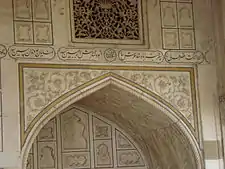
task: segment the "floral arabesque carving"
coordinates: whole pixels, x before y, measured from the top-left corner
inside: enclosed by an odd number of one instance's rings
[[[85,83],[103,74],[108,71],[101,71],[79,70],[69,71],[61,70],[63,71],[55,70],[54,71],[48,70],[47,71],[32,69],[31,70],[27,69],[29,70],[24,70],[25,74],[24,75],[25,83],[24,87],[25,89],[24,93],[25,97],[25,128],[27,128],[29,124],[40,111],[47,105],[55,99],[59,97],[63,94],[76,87]]]
[[[65,93],[87,82],[104,74],[110,72],[107,70],[91,70],[85,69],[73,70],[73,71],[65,69],[34,69],[30,68],[28,69],[24,69],[24,87],[25,125],[25,129],[29,126],[30,122],[40,113],[43,108],[60,96]],[[189,75],[188,73],[176,72],[160,72],[160,73],[149,71],[150,72],[134,71],[127,71],[111,70],[111,71],[144,87],[155,93],[160,96],[176,108],[188,119],[190,123],[193,123],[193,118],[192,105],[190,84]]]
[[[193,116],[192,101],[191,94],[190,77],[188,73],[181,73],[183,72],[177,73],[168,73],[162,72],[164,73],[148,72],[127,72],[123,71],[125,72],[118,72],[120,75],[152,91],[164,99],[169,103],[171,104],[182,113],[187,120],[194,125],[193,123],[194,121]]]
[[[8,52],[10,57],[14,59],[40,59],[47,60],[52,59],[55,55],[55,53],[54,48],[49,47],[45,47],[29,46],[18,46],[14,45],[10,47],[9,46]]]
[[[139,26],[140,28],[139,21],[139,2],[136,0],[122,0],[124,1],[118,0],[88,0],[90,1],[82,0],[73,0],[72,12],[73,30],[73,38],[100,39],[112,39],[135,40],[139,40]]]

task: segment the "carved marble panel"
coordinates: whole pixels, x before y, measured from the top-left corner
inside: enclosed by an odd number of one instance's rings
[[[17,20],[32,20],[32,13],[31,0],[13,0],[14,12],[14,19]]]
[[[33,44],[33,26],[31,22],[16,21],[14,22],[15,34],[15,43],[24,44]]]
[[[140,154],[137,150],[128,150],[124,151],[117,151],[117,158],[118,166],[123,167],[131,167],[144,166],[144,162]]]
[[[181,29],[179,30],[180,44],[180,49],[195,49],[195,38],[194,31],[191,29]]]
[[[53,119],[44,126],[40,132],[38,136],[38,140],[41,141],[51,141],[56,140],[56,120],[55,118]]]
[[[178,29],[163,29],[163,48],[166,49],[179,49],[179,40]]]
[[[176,3],[166,2],[161,2],[161,11],[162,27],[167,28],[177,28],[177,10]]]
[[[34,0],[33,3],[33,20],[36,21],[46,21],[50,22],[51,20],[51,0]]]
[[[95,167],[99,168],[104,167],[104,168],[107,167],[113,167],[113,162],[112,145],[112,140],[96,140],[94,141],[95,157]]]
[[[57,156],[56,146],[54,142],[38,142],[38,164],[39,168],[56,168],[56,154]]]
[[[166,0],[161,0],[160,5],[161,3],[161,16],[163,47],[165,49],[195,49],[195,29],[194,25],[193,6],[192,1],[188,0],[172,0],[168,1]]]
[[[110,125],[101,120],[97,118],[93,117],[93,127],[94,139],[111,139],[112,135],[112,130]]]
[[[177,6],[178,10],[177,8],[178,12],[178,23],[180,28],[193,28],[193,13],[192,8],[193,8],[191,3],[178,3]]]
[[[89,152],[71,152],[69,153],[63,153],[63,169],[80,168],[78,169],[83,168],[90,168],[90,156]]]
[[[72,42],[102,43],[130,44],[138,44],[143,43],[143,23],[144,17],[142,17],[142,0],[122,0],[124,1],[116,0],[99,0],[95,1],[77,0],[71,0],[70,7],[71,5],[71,26]]]
[[[115,133],[116,135],[116,146],[117,150],[135,149],[134,145],[133,145],[127,137],[118,130],[117,129]]]
[[[88,150],[89,148],[89,133],[88,116],[87,114],[79,111],[79,112],[73,109],[70,110],[61,115],[61,123],[62,141],[62,145],[63,151],[73,151],[71,150],[77,151],[81,151]]]
[[[34,43],[37,44],[52,44],[53,42],[52,32],[52,28],[51,23],[46,23],[34,22]]]
[[[109,71],[99,70],[94,71],[90,70],[76,70],[72,71],[63,69],[60,71],[56,69],[25,69],[24,72],[25,80],[24,78],[25,95],[24,99],[26,100],[25,107],[25,129],[27,128],[30,123],[35,117],[45,106],[64,93],[95,78],[108,72]]]
[[[73,111],[72,112],[76,112],[81,117],[86,117],[86,115],[93,118],[88,121],[94,126],[89,126],[91,132],[87,134],[92,142],[88,151],[78,151],[72,148],[71,151],[63,151],[63,144],[59,144],[63,141],[64,133],[57,129],[57,136],[55,140],[47,139],[39,139],[44,137],[47,138],[53,137],[51,132],[45,132],[43,135],[43,131],[48,127],[54,127],[59,129],[64,124],[62,120],[62,116],[65,116],[66,112],[72,113],[71,112],[69,108],[57,115],[51,120],[42,128],[35,141],[29,153],[29,156],[27,160],[27,165],[26,169],[56,169],[60,168],[67,169],[72,169],[76,168],[80,169],[103,168],[111,168],[130,167],[134,166],[137,167],[141,167],[138,169],[146,169],[147,166],[143,160],[144,158],[140,156],[141,149],[133,146],[134,141],[128,134],[123,131],[115,124],[111,121],[106,119],[99,115],[93,112],[82,109],[82,113],[80,107],[72,106]],[[95,139],[94,128],[97,125],[103,125],[108,127],[113,131],[109,131],[115,134],[108,139],[107,140],[108,136],[100,139]],[[71,132],[75,138],[80,131],[79,126],[74,126],[74,123],[65,123],[70,126]],[[73,118],[71,116],[67,115],[67,117]],[[119,158],[120,162],[116,160]],[[81,118],[80,122],[83,120]],[[116,144],[119,142],[121,144]],[[75,127],[75,130],[72,129]],[[57,121],[58,123],[54,123]]]
[[[14,39],[15,43],[26,44],[49,44],[47,45],[53,44],[52,28],[51,5],[51,0],[13,0],[14,20],[13,18],[14,26],[14,34],[15,38]]]

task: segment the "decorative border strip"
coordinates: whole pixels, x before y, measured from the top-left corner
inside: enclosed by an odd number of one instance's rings
[[[61,49],[60,47],[57,53],[60,60],[67,61],[81,61],[104,62],[127,63],[136,63],[134,62],[141,63],[139,62],[146,63],[152,63],[156,64],[165,63],[173,64],[171,63],[178,64],[209,64],[209,61],[207,61],[206,57],[202,52],[194,50],[193,51],[189,50],[170,50],[166,51],[160,50],[122,50],[107,48],[109,49],[101,49],[97,48],[91,49],[82,49],[66,47],[62,47]]]
[[[4,45],[0,44],[0,59],[4,57],[8,54],[10,58],[17,60],[32,60],[36,59],[41,60],[51,60],[55,58],[56,54],[59,60],[65,62],[96,63],[125,63],[123,64],[129,63],[136,64],[134,63],[153,64],[189,64],[193,65],[204,64],[210,64],[206,57],[207,53],[196,50],[152,50],[133,50],[113,48],[84,48],[64,47],[56,48],[48,46],[14,45],[8,47],[8,50]]]

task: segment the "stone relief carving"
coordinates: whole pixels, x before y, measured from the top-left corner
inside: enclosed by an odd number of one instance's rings
[[[39,47],[35,46],[31,47],[25,46],[18,46],[14,45],[10,47],[9,46],[8,52],[9,56],[14,59],[37,59],[48,60],[52,59],[55,55],[55,52],[53,48],[49,47]]]
[[[90,168],[90,159],[89,152],[72,152],[70,153],[64,153],[63,156],[63,166],[65,169],[76,168]]]
[[[44,141],[49,140],[55,140],[56,138],[56,122],[54,118],[53,120],[48,123],[48,124],[43,127],[39,134],[38,140],[42,140],[40,141],[46,140]]]
[[[126,150],[128,151],[123,152],[125,151],[119,151],[117,152],[118,156],[118,165],[122,167],[123,165],[123,167],[126,166],[143,166],[144,164],[143,160],[141,158],[140,154],[135,150],[128,150],[130,151]]]
[[[126,137],[126,136],[122,134],[122,133],[117,130],[116,131],[116,145],[117,149],[134,149],[134,147]]]
[[[103,70],[88,70],[83,69],[71,71],[64,69],[57,70],[45,69],[34,69],[30,68],[28,69],[24,69],[24,87],[25,121],[25,130],[30,123],[35,117],[45,106],[64,93],[80,85],[108,72]],[[191,85],[189,73],[177,72],[178,73],[172,72],[161,72],[160,74],[152,72],[134,71],[111,71],[144,87],[155,93],[160,96],[171,104],[176,108],[193,124],[193,118],[191,89],[190,85]]]
[[[161,21],[163,36],[162,38],[163,42],[163,48],[166,49],[179,49],[183,50],[188,49],[194,49],[196,48],[195,41],[194,25],[193,12],[192,10],[193,6],[191,1],[185,1],[183,2],[175,0],[176,1],[166,1],[160,0],[161,16]]]
[[[14,18],[17,19],[21,19],[30,20],[32,17],[31,4],[31,0],[14,0]]]
[[[14,20],[13,19],[14,25],[14,34],[15,38],[14,39],[16,44],[42,44],[49,45],[53,44],[52,26],[51,9],[51,1],[49,0],[13,0]]]
[[[84,114],[78,113],[80,114],[74,113],[72,110],[71,112],[69,111],[62,115],[61,122],[62,120],[62,132],[63,130],[62,137],[63,135],[62,145],[64,150],[73,149],[81,149],[86,150],[90,147],[88,145],[89,141],[88,134],[89,136],[89,131],[87,126],[88,122],[88,118],[86,114]]]
[[[97,139],[110,139],[112,134],[111,127],[110,125],[104,122],[99,119],[95,118],[93,118],[93,124],[94,138]]]
[[[15,28],[14,32],[15,34],[15,43],[26,44],[32,44],[33,42],[33,26],[31,22],[16,21],[17,22],[14,22]]]
[[[113,163],[113,159],[112,155],[113,157],[112,150],[112,141],[110,140],[96,140],[95,143],[95,162],[96,160],[95,166],[98,167],[112,167]]]
[[[55,168],[56,162],[56,158],[55,145],[54,143],[50,143],[40,142],[38,143],[39,145],[39,154],[38,161],[40,168]]]
[[[26,169],[41,168],[57,168],[57,164],[63,166],[61,167],[65,169],[78,168],[80,169],[85,168],[117,168],[125,166],[130,167],[134,167],[138,166],[143,167],[139,169],[147,169],[144,161],[138,159],[142,159],[141,155],[137,147],[132,147],[132,149],[122,149],[122,151],[117,153],[116,142],[113,141],[111,137],[109,138],[96,138],[95,135],[89,134],[91,133],[95,133],[94,128],[95,124],[107,125],[110,126],[113,133],[117,133],[123,136],[127,135],[126,136],[126,141],[130,143],[134,141],[130,137],[114,124],[112,122],[105,119],[92,112],[88,112],[72,107],[67,109],[63,112],[55,117],[46,124],[38,135],[36,140],[33,144],[38,147],[38,150],[33,148],[31,152],[32,158],[28,157],[27,161],[27,165]],[[89,128],[91,132],[87,134],[93,144],[89,145],[93,147],[88,150],[74,149],[72,145],[65,151],[62,147],[61,140],[63,143],[64,137],[64,132],[73,129],[69,134],[71,137],[76,136],[76,140],[83,139],[83,135],[79,135],[75,134],[80,130],[78,126],[76,126],[76,130],[73,130],[74,124],[68,122],[68,118],[72,118],[71,115],[76,114],[77,117],[89,117],[87,123],[84,124],[85,128]],[[49,127],[53,125],[54,122],[55,128],[60,128],[58,135],[56,139],[51,141],[39,140],[43,135],[42,131]],[[34,157],[38,157],[38,165],[35,163],[31,163]],[[114,163],[114,159],[117,160],[116,158],[117,154],[120,161]],[[65,123],[69,125],[69,129],[63,127]],[[48,138],[53,135],[49,132]],[[61,159],[60,164],[56,160]],[[66,115],[67,118],[61,118]],[[56,121],[61,121],[57,124]],[[93,159],[91,155],[91,154],[93,154]],[[114,155],[113,150],[115,153]]]
[[[50,8],[51,4],[50,6],[51,1],[49,0],[34,0],[33,4],[34,8],[33,13],[34,20],[45,20],[50,21],[51,17],[51,10],[50,12],[51,6]]]
[[[187,120],[193,124],[193,113],[192,106],[191,91],[190,84],[191,84],[189,75],[184,73],[171,75],[164,73],[159,74],[155,74],[151,72],[127,72],[119,71],[121,72],[116,72],[120,75],[150,90],[157,94],[167,101],[180,111],[187,119]]]
[[[138,0],[126,0],[122,1],[116,0],[102,0],[92,1],[78,0],[74,0],[71,13],[72,15],[72,20],[73,24],[72,29],[74,40],[78,38],[95,39],[114,39],[135,40],[139,40],[140,33],[139,31],[140,27],[139,18],[139,8],[140,8]]]
[[[7,54],[7,50],[5,46],[0,44],[0,58],[2,58],[6,56]]]
[[[25,128],[27,128],[29,124],[34,118],[45,106],[58,97],[62,94],[86,82],[106,73],[108,71],[93,71],[89,70],[62,71],[49,72],[48,70],[45,72],[33,70],[34,71],[26,70],[25,71],[25,89],[25,99],[26,101],[25,112],[29,112],[25,117],[26,124]]]

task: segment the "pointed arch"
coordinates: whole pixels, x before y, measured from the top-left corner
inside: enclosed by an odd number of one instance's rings
[[[161,111],[173,121],[177,123],[183,133],[190,142],[193,148],[194,152],[196,156],[196,160],[198,165],[198,169],[203,169],[203,164],[202,155],[196,138],[194,132],[193,128],[183,115],[175,108],[170,104],[162,98],[156,94],[137,84],[114,73],[110,72],[96,78],[68,92],[64,94],[55,100],[42,110],[32,122],[26,131],[22,135],[22,145],[21,160],[22,168],[26,167],[26,161],[30,149],[34,140],[42,128],[48,121],[61,112],[70,105],[87,96],[107,86],[108,85],[112,84],[122,89],[135,95],[141,99],[154,106]]]

